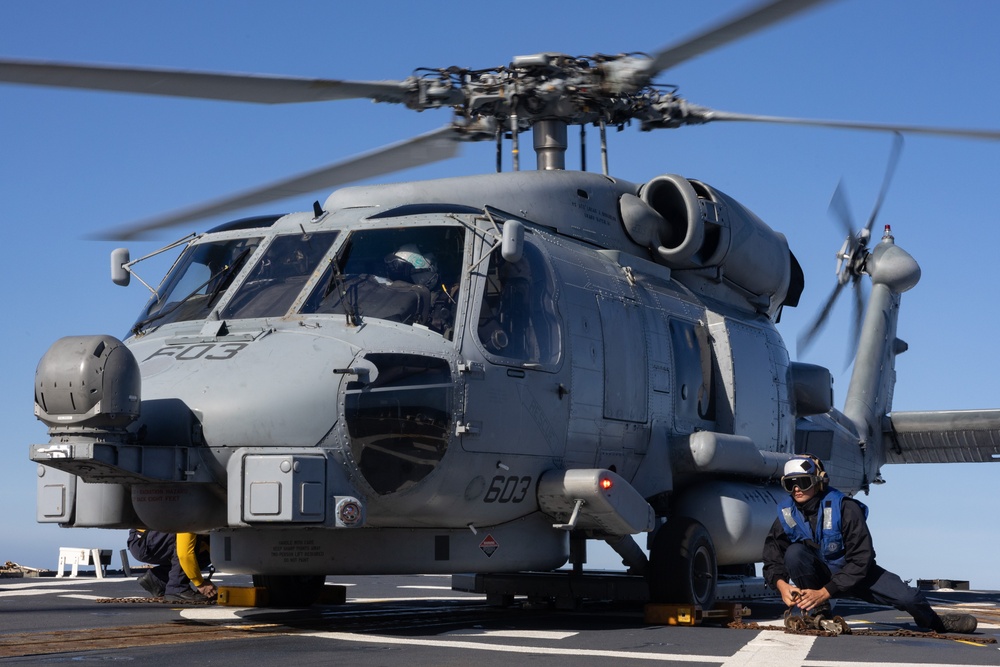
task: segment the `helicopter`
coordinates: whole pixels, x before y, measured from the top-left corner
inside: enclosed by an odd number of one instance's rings
[[[995,413],[954,416],[893,414],[887,437],[898,295],[915,284],[917,267],[888,235],[868,249],[874,220],[844,244],[838,287],[870,276],[875,284],[868,317],[860,340],[856,376],[844,412],[832,410],[828,371],[790,361],[773,322],[801,293],[802,275],[784,239],[731,197],[705,183],[666,173],[640,185],[563,168],[567,125],[597,125],[599,131],[634,119],[650,129],[715,120],[763,120],[707,110],[651,87],[652,77],[678,60],[802,8],[803,3],[774,2],[651,58],[540,54],[515,58],[507,69],[429,72],[402,82],[301,84],[418,108],[457,108],[457,122],[437,132],[262,192],[339,185],[338,174],[379,173],[451,154],[464,140],[519,141],[531,131],[541,170],[339,190],[307,213],[236,221],[182,242],[185,249],[123,341],[101,336],[60,340],[39,364],[36,414],[50,427],[50,442],[31,449],[46,473],[39,478],[39,515],[45,521],[70,525],[211,531],[223,567],[255,574],[277,591],[297,587],[307,598],[323,574],[548,570],[567,561],[572,541],[592,537],[613,542],[633,569],[647,571],[657,598],[711,603],[716,569],[754,563],[779,494],[774,479],[785,459],[803,450],[821,454],[837,486],[857,493],[877,481],[880,465],[906,457],[920,434],[997,428]],[[70,73],[88,86],[103,87],[121,71],[3,62],[0,71],[8,82]],[[204,207],[130,229],[124,236],[203,217]],[[135,263],[119,252],[114,259],[116,283],[140,276]],[[655,529],[648,565],[629,536]],[[973,440],[967,460],[987,460],[996,447]],[[251,197],[240,195],[211,209],[246,205]],[[929,461],[952,450],[920,452]],[[80,381],[91,393],[81,406]]]

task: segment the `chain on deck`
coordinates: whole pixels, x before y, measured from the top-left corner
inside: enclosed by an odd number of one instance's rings
[[[945,634],[933,632],[925,632],[902,629],[891,631],[882,631],[848,628],[838,633],[829,631],[805,627],[787,628],[782,626],[764,625],[753,622],[747,623],[740,621],[735,621],[728,624],[729,628],[737,629],[782,631],[787,634],[809,635],[825,637],[833,637],[843,635],[878,637],[900,637],[940,639],[969,642],[981,644],[996,644],[997,640],[992,637],[986,637],[971,635]]]

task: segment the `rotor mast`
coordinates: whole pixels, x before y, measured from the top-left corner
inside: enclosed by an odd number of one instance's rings
[[[567,122],[555,119],[537,121],[533,126],[533,147],[536,153],[538,170],[565,170],[565,155],[567,148]]]

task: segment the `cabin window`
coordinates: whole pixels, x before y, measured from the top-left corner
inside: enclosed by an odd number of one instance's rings
[[[715,404],[713,386],[713,364],[711,346],[706,325],[675,319],[670,319],[670,330],[674,358],[676,387],[675,396],[675,417],[681,422],[711,421],[715,420]]]
[[[321,232],[304,235],[299,234],[276,237],[267,249],[221,314],[222,318],[229,319],[269,317],[279,317],[285,315],[309,278],[313,273],[337,236],[337,232]]]
[[[406,228],[370,229],[353,232],[330,264],[302,308],[302,313],[341,314],[359,321],[369,318],[387,320],[426,327],[450,339],[453,335],[464,248],[464,229],[453,226],[411,227]]]
[[[261,242],[261,237],[252,237],[214,241],[192,245],[185,249],[161,284],[156,294],[147,303],[133,329],[136,333],[149,325],[159,325],[175,322],[203,319],[207,317]]]
[[[345,415],[353,458],[365,479],[375,492],[383,495],[405,490],[431,473],[444,456],[452,429],[453,385],[450,368],[445,360],[418,355],[383,353],[372,353],[365,357],[378,368],[378,375],[372,383],[350,382],[346,388]]]
[[[555,301],[556,289],[552,273],[546,263],[541,251],[526,239],[521,260],[513,264],[505,260],[498,253],[492,258],[482,294],[478,323],[478,339],[489,356],[522,364],[554,365],[558,362],[561,352],[561,328]]]

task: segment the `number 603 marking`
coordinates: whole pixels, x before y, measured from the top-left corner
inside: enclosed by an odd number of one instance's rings
[[[525,499],[530,488],[532,480],[531,476],[521,477],[514,476],[508,477],[498,475],[493,478],[483,499],[484,503],[520,503]]]

